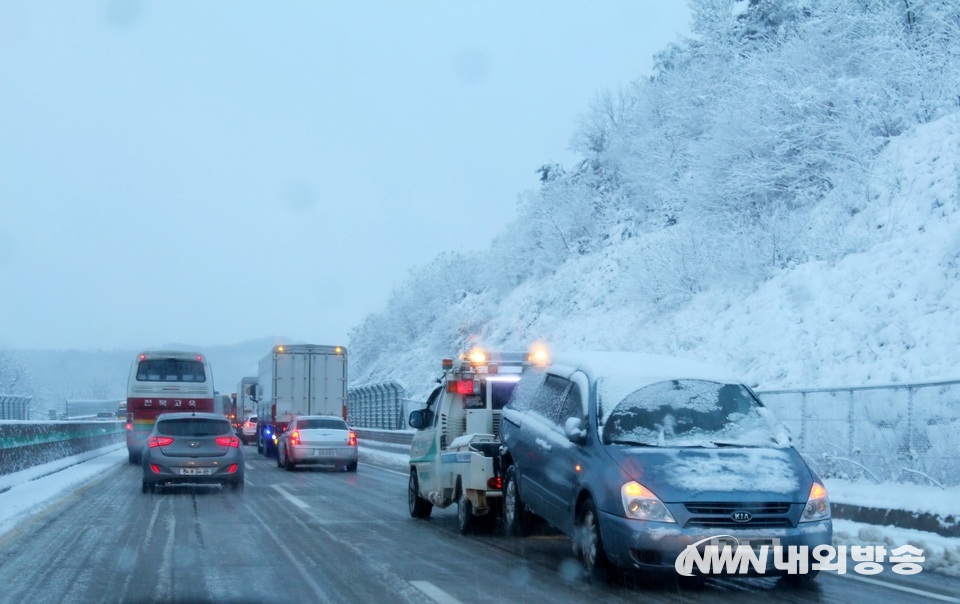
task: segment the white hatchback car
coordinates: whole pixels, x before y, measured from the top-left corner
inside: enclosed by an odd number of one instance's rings
[[[299,416],[289,423],[286,429],[280,436],[277,445],[277,465],[291,472],[297,465],[319,465],[353,472],[357,470],[358,456],[357,437],[342,418],[335,416]]]

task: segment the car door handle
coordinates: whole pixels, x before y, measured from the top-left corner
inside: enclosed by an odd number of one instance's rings
[[[536,441],[537,445],[542,449],[547,451],[551,451],[552,450],[552,446],[546,441],[540,438],[537,438]]]

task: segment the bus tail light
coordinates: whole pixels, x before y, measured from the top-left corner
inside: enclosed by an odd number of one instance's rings
[[[490,489],[502,490],[503,486],[502,482],[502,478],[499,476],[495,476],[487,479],[487,487]]]

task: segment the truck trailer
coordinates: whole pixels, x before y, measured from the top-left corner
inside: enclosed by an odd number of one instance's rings
[[[260,362],[256,389],[257,439],[258,452],[269,457],[276,457],[276,441],[294,417],[301,415],[330,415],[347,419],[347,352],[344,347],[325,345],[277,345]]]

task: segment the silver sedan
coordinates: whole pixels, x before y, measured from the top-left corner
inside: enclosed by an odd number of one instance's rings
[[[300,416],[290,422],[278,441],[277,448],[277,465],[291,472],[297,465],[315,465],[341,469],[351,472],[356,471],[358,460],[358,450],[356,433],[351,430],[342,418],[335,416]]]

